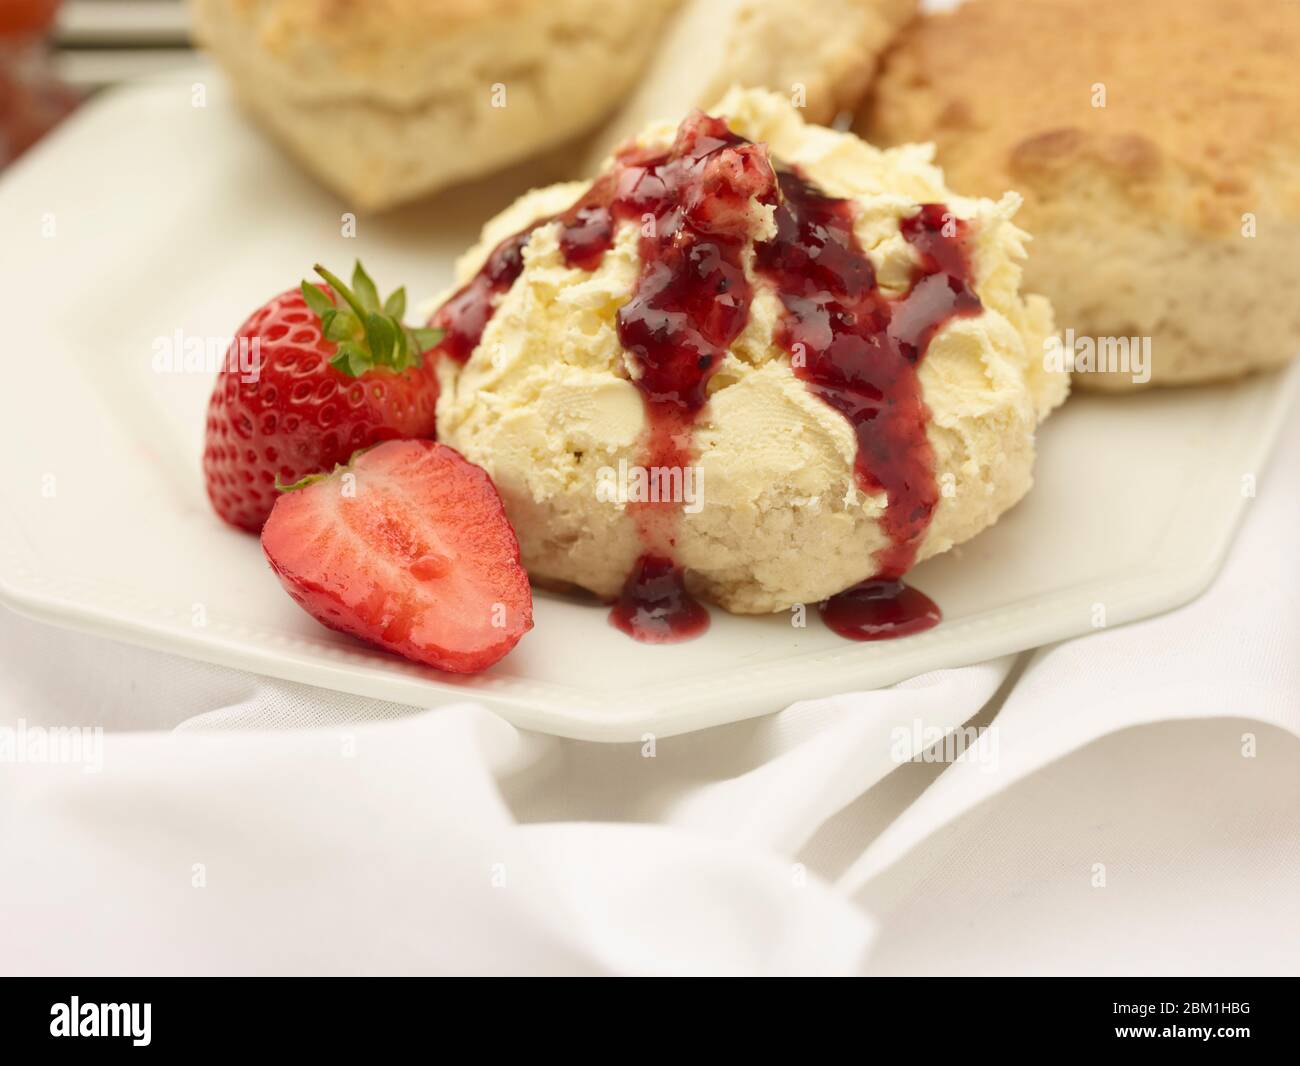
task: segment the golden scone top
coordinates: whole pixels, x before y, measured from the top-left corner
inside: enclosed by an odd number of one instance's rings
[[[452,104],[462,94],[486,98],[495,82],[523,90],[540,75],[535,67],[547,57],[556,64],[599,64],[600,58],[621,48],[632,58],[635,71],[675,0],[439,0],[194,0],[196,29],[201,42],[220,53],[221,42],[235,35],[240,47],[252,53],[245,61],[275,64],[275,74],[295,97],[337,102],[359,92],[382,103],[405,107],[436,94]],[[648,40],[633,41],[639,27]]]
[[[444,33],[509,17],[540,5],[544,0],[226,0],[233,15],[257,20],[263,29],[263,38],[267,43],[284,42],[288,34],[304,34],[317,41],[349,41],[358,53],[365,53],[374,42],[398,39],[404,29],[425,32],[435,23]]]
[[[353,210],[378,211],[494,170],[594,129],[636,82],[675,0],[315,0],[191,0],[195,36],[223,69],[240,104]]]
[[[1300,216],[1300,6],[1287,0],[1141,0],[980,0],[914,24],[899,40],[862,124],[867,136],[881,144],[931,140],[954,187],[990,196],[1012,188],[1024,194],[1031,212],[1035,194],[1075,180],[1101,181],[1159,214],[1192,228],[1218,232],[1238,227],[1243,213],[1269,206]]]

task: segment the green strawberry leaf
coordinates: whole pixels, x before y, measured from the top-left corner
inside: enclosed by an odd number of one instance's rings
[[[348,309],[332,309],[321,318],[323,336],[330,341],[339,342],[359,339],[362,329],[354,314]]]
[[[431,328],[409,328],[405,331],[409,334],[414,350],[421,353],[429,350],[441,342],[445,333],[443,329]]]
[[[406,305],[406,293],[404,286],[396,290],[385,300],[383,310],[385,314],[399,321],[404,317]]]
[[[325,315],[334,311],[336,307],[331,297],[321,288],[304,280],[301,286],[302,294],[309,308],[323,320]]]
[[[352,287],[363,307],[368,311],[380,311],[380,300],[375,284],[365,271],[358,259],[355,263],[352,279]]]
[[[350,287],[318,263],[314,269],[344,301],[341,307],[319,286],[304,280],[301,292],[309,307],[320,318],[323,337],[339,346],[331,364],[345,374],[358,376],[378,367],[399,372],[422,365],[422,354],[439,344],[443,334],[442,330],[406,326],[402,321],[406,310],[406,293],[404,287],[396,289],[382,304],[375,285],[358,260],[355,266]]]
[[[372,313],[366,318],[365,333],[375,363],[393,366],[395,343],[398,328],[390,318],[378,313]]]
[[[346,341],[340,344],[331,365],[345,374],[356,377],[373,368],[373,363],[367,350],[358,342]]]

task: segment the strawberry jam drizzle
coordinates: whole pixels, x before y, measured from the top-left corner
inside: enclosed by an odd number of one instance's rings
[[[463,365],[481,341],[482,335],[495,310],[495,300],[510,289],[523,270],[523,249],[535,228],[544,223],[540,222],[500,242],[492,252],[477,274],[435,313],[429,324],[445,332],[436,350],[439,354],[449,356]]]
[[[981,304],[969,285],[965,222],[950,216],[941,204],[927,204],[900,222],[901,232],[920,258],[908,293],[891,299],[877,287],[874,269],[854,235],[852,202],[826,196],[794,172],[780,173],[782,201],[776,212],[776,239],[756,246],[756,270],[772,282],[785,309],[775,339],[791,354],[794,373],[817,395],[846,418],[857,437],[855,477],[864,494],[886,493],[887,504],[879,522],[889,542],[876,556],[877,573],[869,580],[833,596],[822,608],[823,618],[836,632],[851,639],[872,640],[915,632],[932,627],[941,617],[936,605],[897,579],[911,567],[939,500],[933,452],[925,431],[930,417],[916,370],[933,336],[952,317],[979,313]]]
[[[698,636],[709,627],[709,615],[706,609],[686,591],[681,570],[671,558],[645,553],[637,561],[610,613],[610,623],[642,643],[675,643]]]
[[[568,266],[593,271],[612,244],[619,221],[638,225],[641,270],[631,297],[617,315],[620,343],[632,360],[649,421],[642,462],[647,467],[683,468],[692,460],[691,429],[707,399],[707,383],[747,320],[753,292],[741,259],[752,227],[753,201],[776,205],[777,235],[755,245],[755,272],[772,286],[784,308],[776,339],[791,355],[793,371],[809,389],[844,416],[858,437],[855,476],[862,492],[888,497],[880,523],[890,543],[876,555],[876,574],[822,604],[823,618],[834,631],[852,639],[871,640],[917,633],[939,622],[938,606],[898,579],[912,564],[939,499],[926,427],[929,417],[916,371],[932,337],[950,318],[979,313],[966,252],[967,224],[930,203],[899,225],[920,261],[907,294],[892,298],[879,290],[871,263],[853,233],[853,202],[826,196],[794,171],[774,172],[765,149],[731,132],[722,120],[697,113],[686,119],[667,154],[626,149],[573,207],[498,244],[479,273],[436,313],[431,324],[447,331],[439,351],[463,363],[478,345],[498,299],[523,271],[522,251],[535,228],[558,220],[560,250]],[[667,502],[631,504],[644,549],[611,612],[611,623],[643,642],[662,643],[691,638],[708,628],[708,613],[685,589],[682,572],[673,560],[678,505]]]
[[[774,203],[777,193],[775,178],[764,150],[735,136],[721,120],[701,115],[683,125],[669,154],[660,160],[623,161],[610,185],[615,194],[606,207],[610,219],[640,219],[638,248],[641,270],[632,296],[617,314],[619,340],[637,368],[634,381],[643,396],[649,427],[641,461],[646,468],[685,470],[692,459],[691,429],[705,402],[708,381],[747,322],[752,293],[741,258],[749,236],[754,199]],[[708,626],[708,613],[685,589],[682,570],[673,561],[679,504],[667,501],[631,505],[644,550],[611,613],[611,623],[640,640],[661,644],[698,636]],[[595,227],[597,232],[613,231],[612,223]]]

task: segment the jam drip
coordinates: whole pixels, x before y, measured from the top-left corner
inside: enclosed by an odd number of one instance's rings
[[[942,617],[939,607],[923,593],[900,580],[867,579],[833,596],[821,606],[823,621],[836,633],[849,639],[868,641],[897,638],[924,631],[938,624]]]
[[[620,221],[638,225],[641,271],[631,297],[618,313],[617,328],[645,405],[649,427],[641,459],[646,467],[684,468],[691,460],[691,429],[707,398],[708,381],[748,319],[752,293],[741,258],[753,228],[753,200],[776,205],[776,236],[755,246],[754,269],[776,292],[784,308],[776,340],[790,353],[793,371],[811,391],[844,416],[857,435],[856,479],[862,492],[888,498],[881,522],[889,543],[877,554],[874,577],[829,599],[821,611],[829,626],[846,637],[866,640],[917,632],[938,623],[939,609],[898,579],[912,564],[939,499],[918,367],[934,334],[952,317],[979,313],[981,306],[971,287],[966,223],[949,215],[941,204],[926,204],[899,225],[919,260],[908,293],[896,298],[880,292],[872,265],[853,232],[853,202],[826,196],[795,171],[774,171],[765,149],[732,133],[722,120],[696,112],[683,123],[668,153],[626,149],[570,210],[532,226],[498,245],[481,271],[435,315],[432,324],[447,331],[439,350],[463,363],[478,344],[498,300],[522,271],[522,251],[534,228],[559,220],[559,246],[567,265],[593,271],[611,246]],[[709,615],[685,590],[681,571],[673,561],[679,506],[668,501],[632,505],[644,549],[611,614],[612,624],[649,643],[685,639],[706,629]]]
[[[835,596],[821,610],[828,625],[843,636],[864,640],[903,635],[933,626],[941,618],[935,604],[897,579],[911,567],[940,497],[934,473],[934,455],[925,430],[930,417],[916,370],[932,337],[952,316],[977,314],[982,306],[969,285],[965,222],[951,217],[940,204],[924,204],[916,215],[902,220],[901,231],[920,259],[907,294],[893,299],[878,288],[873,267],[853,232],[853,203],[826,196],[793,171],[779,174],[782,201],[776,212],[777,236],[757,248],[756,267],[774,286],[784,308],[776,339],[791,355],[793,371],[810,390],[845,417],[857,436],[855,478],[864,494],[886,493],[886,506],[880,521],[889,543],[877,553],[874,577]]]
[[[691,428],[705,401],[708,381],[747,322],[752,293],[741,259],[753,225],[753,199],[775,201],[777,180],[764,150],[741,140],[720,120],[697,113],[684,122],[668,155],[655,160],[622,160],[609,186],[616,193],[605,208],[613,219],[633,219],[641,227],[638,248],[641,270],[631,298],[617,313],[619,341],[635,367],[634,382],[643,396],[649,428],[641,462],[648,468],[685,469],[691,461]],[[679,509],[678,502],[665,501],[632,505],[644,550],[611,616],[613,623],[641,640],[660,642],[697,636],[707,625],[708,613],[685,592],[681,570],[672,563]],[[585,212],[586,230],[596,234],[612,233],[613,227]],[[560,239],[569,256],[569,234],[567,226]]]
[[[510,289],[523,271],[523,249],[535,228],[545,223],[540,222],[502,241],[491,253],[484,265],[472,279],[435,312],[428,325],[444,330],[444,335],[436,350],[437,354],[449,356],[463,365],[481,341],[483,333],[495,310],[496,299]]]
[[[613,625],[643,643],[672,643],[695,638],[709,627],[708,611],[685,591],[681,571],[671,559],[644,553],[638,560],[609,616]]]
[[[856,480],[865,494],[887,493],[887,504],[880,522],[890,542],[877,556],[877,578],[896,578],[909,569],[939,500],[933,452],[925,432],[929,417],[916,369],[932,336],[953,315],[978,313],[981,305],[968,286],[960,248],[966,223],[948,218],[953,237],[941,236],[945,220],[942,205],[925,205],[917,216],[903,220],[902,233],[921,254],[922,263],[907,295],[891,299],[877,287],[873,267],[854,235],[852,202],[825,196],[794,172],[780,174],[783,201],[776,214],[776,238],[757,247],[756,268],[772,281],[785,310],[775,338],[791,355],[794,373],[817,395],[845,417],[857,435]]]

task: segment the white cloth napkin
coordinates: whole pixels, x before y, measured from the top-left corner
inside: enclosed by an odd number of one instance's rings
[[[1223,572],[1197,602],[1158,618],[975,667],[932,673],[886,690],[797,703],[778,715],[643,746],[585,744],[521,732],[473,704],[422,712],[211,667],[0,616],[0,722],[29,726],[104,726],[102,765],[0,764],[0,969],[14,973],[409,973],[1300,972],[1300,568],[1298,564],[1300,423],[1292,423],[1265,475]],[[963,722],[989,732],[958,762],[905,761]]]

